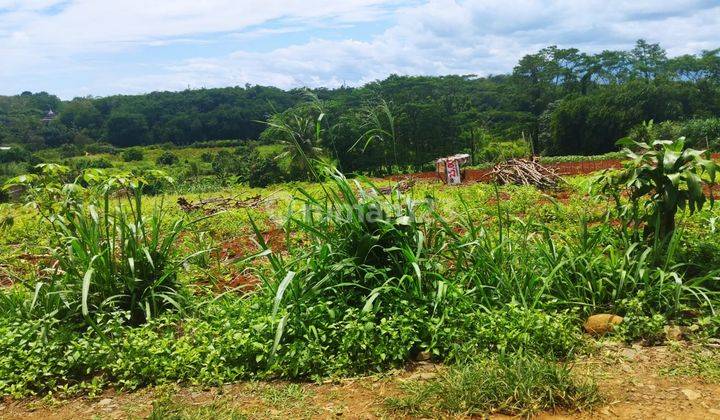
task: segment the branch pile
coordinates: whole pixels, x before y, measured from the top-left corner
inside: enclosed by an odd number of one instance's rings
[[[405,193],[414,186],[415,180],[411,178],[407,177],[401,180],[393,186],[389,186],[383,187],[378,188],[378,192],[382,194],[387,195],[391,194],[393,190],[399,191],[401,193]]]
[[[491,168],[492,169],[484,176],[501,185],[506,185],[510,184],[519,185],[531,185],[543,190],[554,189],[558,189],[564,181],[555,171],[542,165],[538,162],[526,159],[511,159],[505,162],[500,163]]]
[[[241,200],[232,198],[218,197],[210,198],[192,203],[183,197],[179,197],[177,202],[181,209],[187,213],[200,211],[207,215],[213,214],[230,209],[247,208],[253,208],[258,206],[262,201],[260,194],[256,196]]]

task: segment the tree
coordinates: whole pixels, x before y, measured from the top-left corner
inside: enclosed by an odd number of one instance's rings
[[[105,125],[105,140],[111,144],[118,147],[125,147],[146,144],[149,131],[147,121],[143,115],[135,113],[126,113],[115,111],[108,119]]]
[[[285,158],[289,160],[290,173],[291,179],[304,179],[313,178],[318,179],[318,175],[314,168],[315,162],[321,158],[323,150],[321,147],[324,130],[322,122],[325,116],[319,99],[302,104],[283,113],[271,116],[267,122],[268,127],[262,134],[261,138],[266,141],[277,142],[283,146],[283,152],[277,157],[281,159]]]

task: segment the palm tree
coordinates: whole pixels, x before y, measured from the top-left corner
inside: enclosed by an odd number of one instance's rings
[[[324,130],[322,124],[325,115],[320,102],[316,97],[313,101],[294,107],[283,113],[279,113],[270,117],[266,123],[269,127],[262,136],[278,142],[283,146],[283,150],[278,159],[288,159],[290,163],[290,176],[295,179],[303,179],[311,176],[317,180],[318,176],[314,164],[321,158],[323,151],[321,146]]]
[[[366,130],[358,139],[349,150],[353,150],[359,143],[364,142],[362,150],[364,152],[371,142],[379,142],[383,150],[384,165],[388,173],[392,172],[392,168],[388,158],[389,151],[391,146],[393,160],[392,165],[398,166],[397,145],[395,123],[395,117],[389,103],[381,98],[377,104],[366,104],[361,108],[359,118],[363,121],[362,128]]]

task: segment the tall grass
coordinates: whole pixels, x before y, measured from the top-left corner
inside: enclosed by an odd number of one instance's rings
[[[185,259],[177,257],[175,242],[188,225],[184,219],[169,220],[161,202],[149,216],[145,215],[143,193],[146,180],[125,174],[111,175],[91,169],[73,183],[58,185],[52,176],[33,177],[28,188],[47,225],[51,257],[55,260],[53,272],[35,285],[33,297],[29,308],[30,312],[77,321],[83,319],[92,326],[96,313],[126,312],[129,322],[134,325],[140,324],[169,309],[182,309],[183,294],[178,272]]]

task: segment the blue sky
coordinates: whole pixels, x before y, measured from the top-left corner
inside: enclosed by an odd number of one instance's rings
[[[141,93],[150,91],[257,84],[283,87],[357,85],[383,78],[392,73],[414,75],[465,74],[483,75],[509,72],[520,57],[548,45],[573,46],[592,53],[607,49],[629,49],[638,37],[662,44],[671,56],[720,47],[720,0],[635,1],[563,0],[302,0],[178,0],[172,1],[132,0],[0,0],[0,94],[16,94],[26,90],[52,92],[66,99],[78,96]]]

